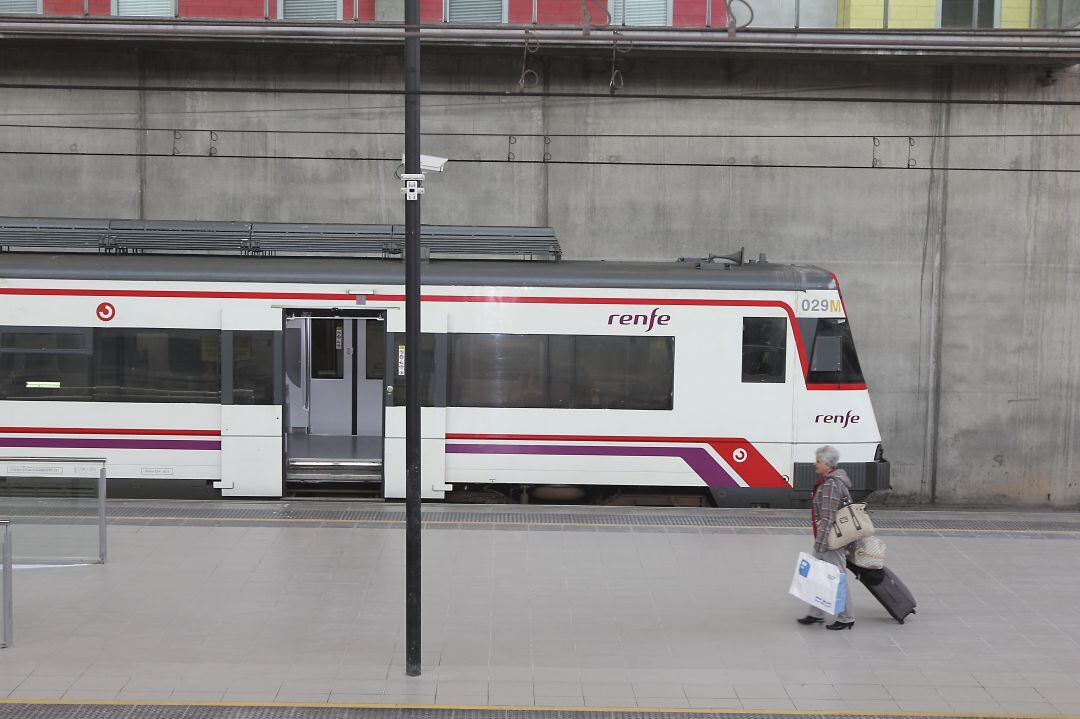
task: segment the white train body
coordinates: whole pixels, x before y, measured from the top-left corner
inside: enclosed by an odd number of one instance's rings
[[[422,415],[422,495],[435,499],[462,485],[606,485],[652,487],[708,487],[719,504],[767,503],[778,507],[809,495],[814,448],[833,444],[861,492],[888,486],[888,465],[881,457],[879,431],[846,324],[845,309],[834,277],[816,268],[762,264],[722,269],[634,263],[493,263],[452,261],[424,265],[422,323],[432,367]],[[400,263],[380,260],[8,254],[0,278],[1,455],[11,456],[101,456],[112,478],[206,481],[226,496],[282,497],[290,465],[342,459],[336,449],[318,450],[322,436],[377,449],[349,455],[375,466],[385,498],[405,496],[403,381],[404,295]]]

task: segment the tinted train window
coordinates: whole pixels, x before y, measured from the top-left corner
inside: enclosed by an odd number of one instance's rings
[[[101,401],[145,402],[220,403],[220,330],[142,329],[95,329],[94,344],[95,376],[94,399]]]
[[[817,384],[863,384],[864,380],[847,319],[842,318],[817,319],[813,329],[813,336],[805,338],[807,342],[812,344],[807,382]]]
[[[784,383],[786,376],[786,352],[787,322],[786,318],[743,318],[742,371],[742,382],[751,383]]]
[[[420,390],[420,400],[422,406],[434,406],[435,334],[421,333],[419,378]],[[391,366],[393,381],[393,400],[394,406],[406,406],[405,375],[399,374],[397,360],[398,354],[405,348],[405,333],[394,333],[388,338],[392,343],[394,361]]]
[[[465,407],[668,410],[672,408],[674,338],[668,337],[455,334],[450,340],[449,406]]]
[[[92,336],[89,330],[58,331],[54,330],[12,330],[0,332],[0,399],[15,400],[53,400],[88,401],[92,400],[91,383],[91,366]]]
[[[342,379],[344,368],[344,325],[342,320],[334,319],[310,319],[311,335],[311,379]]]
[[[459,407],[546,407],[546,368],[547,338],[542,335],[485,334],[453,334],[450,339],[450,372],[448,405]]]
[[[673,405],[673,365],[674,337],[659,337],[577,336],[575,340],[575,379],[574,408],[656,410],[670,410]]]
[[[274,331],[233,331],[233,403],[240,405],[265,405],[274,404],[273,397],[274,379],[273,375],[274,365]]]
[[[363,321],[365,328],[365,379],[384,379],[385,373],[386,341],[385,322],[372,320]]]

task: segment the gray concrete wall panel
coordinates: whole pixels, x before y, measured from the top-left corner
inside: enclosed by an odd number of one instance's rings
[[[633,50],[615,59],[629,93],[741,94],[750,100],[633,99],[607,97],[611,54],[561,56],[545,47],[528,61],[550,93],[599,93],[586,98],[518,94],[521,52],[426,53],[425,88],[496,94],[423,97],[424,152],[455,158],[443,176],[429,174],[423,210],[427,223],[552,225],[569,259],[662,259],[734,250],[744,245],[777,261],[814,263],[838,272],[901,500],[1070,506],[1080,502],[1080,311],[1080,173],[1080,126],[1075,106],[1008,104],[1015,101],[1071,101],[1080,95],[1080,72],[986,66],[939,67],[928,64],[651,56]],[[351,93],[402,88],[401,58],[392,53],[210,48],[109,49],[7,46],[0,51],[0,83],[119,85],[137,90],[0,89],[3,123],[87,125],[125,130],[0,127],[0,150],[101,155],[0,154],[0,215],[165,219],[385,223],[403,219],[395,171],[403,144],[401,96]],[[982,101],[978,104],[911,102],[926,98]],[[162,89],[228,87],[238,92]],[[825,96],[852,98],[847,102],[807,101]]]

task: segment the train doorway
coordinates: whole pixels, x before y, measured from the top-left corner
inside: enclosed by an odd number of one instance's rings
[[[297,310],[285,312],[285,472],[286,494],[294,496],[313,495],[382,496],[384,439],[383,382],[385,359],[385,317],[383,313],[345,310]]]

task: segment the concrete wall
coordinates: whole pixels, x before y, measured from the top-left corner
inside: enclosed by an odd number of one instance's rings
[[[424,152],[455,158],[443,176],[430,176],[423,210],[426,223],[552,225],[570,258],[664,259],[747,247],[776,261],[816,263],[838,272],[901,499],[958,503],[1077,505],[1080,496],[1080,161],[1080,129],[1080,116],[1072,106],[1013,104],[1017,101],[1070,101],[1080,95],[1080,72],[984,66],[935,67],[928,64],[652,58],[636,51],[618,58],[627,93],[739,94],[746,100],[641,99],[609,96],[610,56],[560,58],[543,51],[531,61],[549,92],[599,93],[591,98],[519,96],[520,55],[425,55],[425,88],[495,93],[424,97]],[[108,90],[0,89],[4,123],[80,125],[126,129],[51,129],[0,126],[0,149],[52,154],[0,154],[0,215],[381,223],[402,221],[402,204],[393,173],[402,149],[402,97],[354,92],[401,89],[401,59],[394,53],[279,50],[8,49],[0,49],[0,83],[88,83],[150,88]],[[766,98],[850,97],[842,102]],[[215,87],[214,91],[163,91],[176,87]]]

